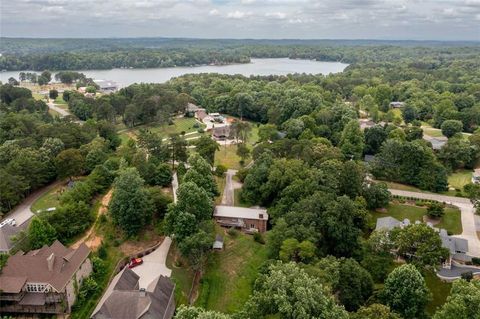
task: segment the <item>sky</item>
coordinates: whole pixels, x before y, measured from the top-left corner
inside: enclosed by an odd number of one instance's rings
[[[236,0],[34,0],[0,0],[0,35],[4,37],[178,37],[211,38],[329,39],[448,40],[473,40],[480,41],[480,0]]]

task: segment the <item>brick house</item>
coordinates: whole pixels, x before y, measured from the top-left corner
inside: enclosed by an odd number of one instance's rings
[[[254,208],[249,208],[230,206],[220,206],[216,206],[213,217],[218,224],[224,227],[231,227],[238,228],[246,232],[252,233],[257,231],[261,233],[265,233],[267,229],[268,215],[266,209]]]
[[[92,266],[88,256],[90,251],[84,243],[76,249],[67,248],[57,240],[50,246],[45,246],[37,250],[33,250],[27,253],[20,252],[14,255],[10,256],[0,275],[0,314],[54,314],[61,315],[70,312],[71,308],[75,301],[77,292],[82,282],[92,271]]]

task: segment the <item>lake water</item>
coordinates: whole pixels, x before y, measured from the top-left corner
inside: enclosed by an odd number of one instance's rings
[[[274,59],[252,59],[250,64],[238,64],[219,66],[176,67],[172,68],[131,69],[91,70],[78,70],[89,78],[107,80],[116,82],[122,87],[135,83],[162,83],[171,79],[186,74],[211,73],[230,74],[228,75],[240,74],[245,76],[256,75],[285,75],[295,73],[320,74],[326,74],[342,72],[348,65],[340,62],[322,62],[310,60],[294,60],[286,58]],[[0,72],[0,79],[4,84],[12,76],[18,80],[19,71]]]

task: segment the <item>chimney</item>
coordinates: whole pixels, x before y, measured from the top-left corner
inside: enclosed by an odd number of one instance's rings
[[[55,259],[55,257],[54,253],[51,253],[51,254],[47,259],[48,270],[51,271],[53,271],[53,267]]]
[[[141,297],[146,297],[146,289],[144,288],[140,288],[139,291]]]

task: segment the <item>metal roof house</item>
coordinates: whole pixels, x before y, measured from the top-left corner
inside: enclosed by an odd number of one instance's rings
[[[116,82],[105,80],[94,80],[94,83],[98,85],[100,89],[101,92],[105,93],[109,93],[116,92],[119,88],[118,84]]]
[[[267,228],[268,215],[266,209],[256,208],[249,208],[230,206],[224,206],[220,205],[216,207],[213,216],[217,223],[222,226],[227,227],[233,227],[242,229],[243,231],[251,233],[256,232],[266,232]]]
[[[213,250],[223,250],[224,240],[223,242],[223,237],[217,233],[215,241],[212,246]]]

